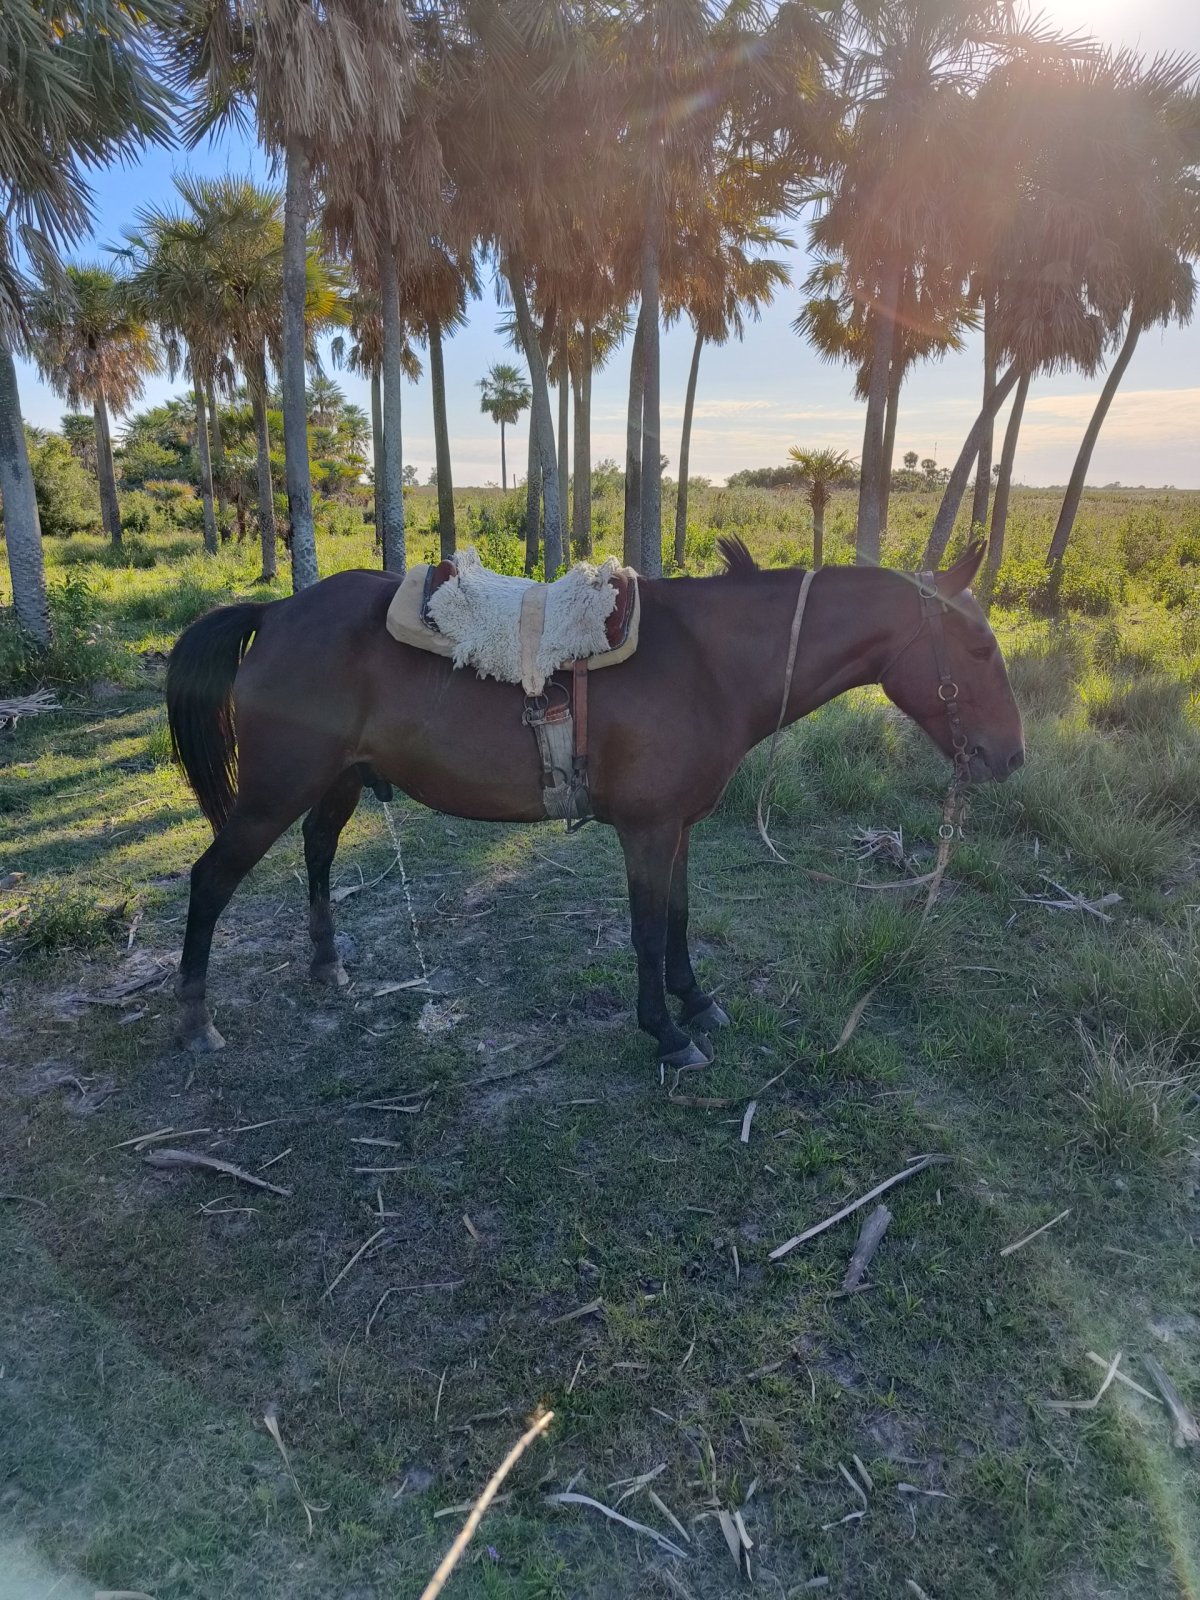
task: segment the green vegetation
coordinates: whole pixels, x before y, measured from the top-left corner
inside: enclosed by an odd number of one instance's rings
[[[0,1533],[40,1578],[175,1597],[418,1593],[461,1520],[433,1513],[471,1499],[537,1403],[557,1412],[455,1576],[455,1594],[484,1597],[730,1596],[740,1585],[712,1507],[742,1512],[761,1591],[795,1596],[820,1575],[831,1593],[1045,1600],[1094,1594],[1164,1600],[1198,1592],[1197,1476],[1154,1404],[1115,1384],[1094,1412],[1057,1412],[1046,1402],[1094,1395],[1115,1351],[1138,1383],[1151,1353],[1200,1406],[1193,1177],[1199,1121],[1200,624],[1157,596],[1165,575],[1193,569],[1200,496],[1106,492],[1083,500],[1078,576],[1044,617],[995,599],[993,615],[1028,722],[1029,765],[1004,786],[977,791],[935,915],[922,925],[920,896],[862,893],[809,878],[803,868],[881,884],[930,865],[940,816],[943,762],[873,691],[833,704],[786,740],[771,823],[790,868],[766,860],[752,821],[764,754],[754,754],[692,846],[698,966],[733,1015],[713,1067],[668,1093],[635,1026],[622,872],[615,838],[465,824],[399,799],[393,806],[422,950],[453,1029],[420,1033],[421,993],[394,988],[422,970],[393,856],[388,820],[368,797],[347,829],[334,873],[350,894],[335,908],[353,985],[336,996],[308,988],[302,845],[292,831],[243,886],[217,932],[211,992],[228,1051],[199,1063],[172,1050],[170,977],[180,944],[189,867],[209,836],[169,759],[156,655],[208,605],[258,588],[258,549],[232,540],[210,558],[162,502],[117,560],[99,533],[46,541],[57,633],[104,658],[56,668],[68,713],[22,721],[1,747],[0,898],[6,1072],[0,1081],[0,1245],[20,1292],[0,1296]],[[688,566],[711,569],[718,532],[740,533],[763,562],[808,559],[812,520],[803,494],[691,486]],[[886,1196],[895,1217],[860,1294],[838,1296],[859,1217],[770,1263],[773,1248],[929,1150],[951,1159]],[[686,1563],[581,1508],[549,1508],[542,1497],[569,1485],[612,1506],[627,1480],[663,1465],[650,1487],[688,1530]],[[524,562],[523,494],[459,492],[458,537],[514,571]],[[150,1133],[278,1182],[286,1198],[210,1174],[154,1170],[131,1141]],[[1017,491],[1008,516],[1013,570],[1043,550],[1056,498]],[[938,494],[893,493],[887,558],[918,560]],[[377,563],[369,524],[321,536],[322,571]],[[602,468],[592,511],[599,553],[619,548],[621,483]],[[438,550],[436,493],[405,494],[410,557]],[[825,520],[828,560],[851,554],[853,499],[835,492]],[[856,857],[858,829],[896,830],[906,864]],[[682,1542],[643,1488],[620,1511]],[[261,1418],[273,1405],[314,1533]],[[838,1471],[857,1454],[872,1478],[866,1509]],[[858,999],[880,985],[846,1048],[832,1048]],[[1005,1258],[999,1251],[1069,1209],[1050,1231]],[[365,1108],[416,1091],[414,1115]],[[1070,894],[1098,910],[1046,906]]]

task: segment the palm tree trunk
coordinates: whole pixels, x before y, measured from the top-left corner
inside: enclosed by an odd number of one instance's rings
[[[579,371],[574,375],[574,469],[572,505],[572,532],[575,555],[579,560],[592,555],[591,523],[591,470],[589,429],[592,346],[592,326],[585,322],[582,331]]]
[[[873,316],[874,328],[870,378],[861,462],[861,477],[856,542],[856,562],[860,565],[877,565],[880,561],[882,517],[880,478],[886,417],[887,396],[891,378],[891,360],[894,342],[896,309],[901,275],[899,264],[891,264],[884,271]]]
[[[8,342],[0,330],[0,504],[3,508],[5,537],[16,618],[22,632],[43,648],[52,643],[38,506],[25,435],[14,361]]]
[[[623,563],[640,571],[642,567],[641,526],[641,469],[644,363],[644,314],[639,310],[632,346],[627,421],[627,442],[624,507]]]
[[[277,574],[277,543],[267,410],[267,390],[265,358],[260,348],[248,377],[256,440],[256,468],[258,516],[262,562],[261,581],[273,581]]]
[[[1078,511],[1086,477],[1095,445],[1113,399],[1131,360],[1142,330],[1142,324],[1136,306],[1131,310],[1125,339],[1108,375],[1080,447],[1068,485],[1047,558],[1048,565],[1058,565],[1064,556]]]
[[[824,528],[825,520],[825,502],[813,503],[813,569],[818,571],[823,565]]]
[[[559,517],[559,492],[553,421],[549,398],[546,364],[529,305],[522,268],[513,256],[509,256],[506,265],[518,328],[529,366],[532,392],[531,429],[541,469],[545,513],[544,546],[545,579],[548,583],[556,576],[562,561],[562,527]]]
[[[106,403],[102,394],[93,402],[94,426],[97,454],[97,472],[103,525],[114,548],[120,548],[122,541],[122,530],[115,478],[110,431]]]
[[[379,254],[378,267],[383,321],[383,476],[385,488],[382,552],[384,570],[400,574],[406,571],[405,519],[403,495],[402,426],[402,361],[404,342],[400,313],[397,274],[394,254],[390,243],[385,243]]]
[[[569,465],[569,412],[570,376],[567,326],[565,321],[559,337],[559,361],[560,373],[558,389],[558,476],[560,519],[564,541],[564,562],[566,559],[566,530],[569,526],[568,509]]]
[[[695,339],[686,393],[680,448],[675,524],[674,557],[676,566],[682,568],[685,563],[689,490],[688,483],[690,456],[690,443],[699,366],[703,344],[703,335],[698,331]]]
[[[897,359],[892,359],[886,407],[886,415],[880,469],[880,520],[881,536],[887,530],[890,501],[891,480],[897,424],[899,395],[903,378],[902,363]]]
[[[218,548],[216,523],[213,498],[213,482],[208,430],[203,385],[198,377],[194,379],[193,388],[200,481],[203,509],[204,548],[210,554],[216,554]]]
[[[988,518],[988,507],[991,484],[991,474],[994,438],[994,429],[989,425],[981,442],[977,464],[972,506],[972,526],[986,526]],[[984,304],[984,378],[983,401],[985,407],[996,382],[996,359],[994,349],[994,315],[992,298],[988,295]]]
[[[660,313],[660,255],[664,208],[662,197],[652,182],[647,208],[642,250],[641,287],[643,334],[643,390],[641,484],[642,571],[649,577],[660,577],[662,573],[662,495]]]
[[[440,549],[442,559],[449,559],[456,550],[456,535],[453,488],[441,328],[435,321],[430,321],[427,328],[434,421]]]
[[[371,412],[372,421],[375,545],[382,550],[382,535],[384,520],[385,487],[383,477],[383,428],[380,372],[378,368],[372,368],[370,380]]]
[[[310,197],[309,153],[304,141],[295,137],[287,142],[283,256],[282,389],[286,484],[290,532],[293,590],[298,591],[319,581],[313,510],[307,427],[305,367],[306,338],[305,333],[307,233]]]
[[[506,453],[505,450],[505,424],[502,418],[500,424],[500,435],[502,458],[502,490],[507,493]]]
[[[525,573],[531,577],[537,565],[541,543],[542,475],[534,419],[531,413],[527,442],[526,497],[526,544]]]
[[[1006,430],[993,503],[989,545],[985,573],[982,588],[989,597],[1002,564],[1008,507],[1017,442],[1031,379],[1029,373],[1023,373],[1017,386]]]
[[[226,473],[224,447],[214,382],[210,377],[206,381],[206,402],[210,426],[213,473],[219,530],[222,540],[227,540],[229,536],[227,524],[228,509],[225,488]]]
[[[938,566],[943,556],[965,493],[968,480],[985,432],[992,427],[995,415],[1019,379],[1019,371],[1015,362],[994,386],[989,397],[968,434],[952,472],[933,523],[923,558],[924,567],[932,571]]]

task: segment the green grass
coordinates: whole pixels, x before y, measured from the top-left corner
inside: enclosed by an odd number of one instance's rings
[[[557,1413],[475,1542],[451,1592],[491,1600],[688,1595],[717,1600],[743,1591],[711,1510],[740,1508],[753,1541],[757,1590],[794,1596],[816,1575],[837,1595],[1030,1600],[1105,1595],[1163,1600],[1200,1594],[1197,1473],[1150,1404],[1115,1386],[1094,1412],[1055,1413],[1044,1402],[1095,1393],[1094,1350],[1145,1383],[1142,1355],[1155,1353],[1200,1410],[1194,1168],[1200,1047],[1199,627],[1149,592],[1155,574],[1196,523],[1193,500],[1103,496],[1086,502],[1080,547],[1095,564],[1119,563],[1127,596],[1109,615],[994,613],[1028,720],[1029,766],[1005,786],[977,792],[935,916],[922,925],[919,899],[815,882],[803,868],[884,884],[910,869],[855,859],[858,828],[899,828],[917,869],[933,861],[945,773],[941,759],[874,693],[857,692],[783,741],[771,819],[788,867],[767,860],[752,820],[765,757],[753,755],[693,844],[693,940],[700,970],[734,1017],[712,1067],[679,1087],[711,1108],[672,1101],[632,1020],[633,975],[618,847],[608,831],[503,830],[395,804],[418,931],[436,982],[462,1013],[450,1034],[418,1032],[421,996],[383,987],[420,971],[397,872],[336,907],[353,984],[337,996],[309,989],[301,842],[293,829],[239,891],[215,938],[211,998],[228,1050],[198,1063],[173,1051],[169,974],[182,939],[187,870],[210,836],[171,764],[159,690],[140,653],[164,648],[195,608],[254,589],[255,553],[228,547],[213,561],[149,533],[154,566],[53,560],[86,579],[119,692],[19,726],[1,747],[0,882],[0,1005],[0,1570],[30,1571],[29,1594],[129,1589],[176,1597],[416,1596],[460,1522],[435,1511],[471,1499],[537,1404]],[[926,1151],[951,1159],[887,1194],[894,1219],[861,1294],[839,1298],[857,1216],[772,1264],[769,1251]],[[568,1484],[613,1505],[625,1480],[665,1464],[651,1486],[689,1530],[691,1555],[668,1580],[661,1551],[586,1511],[544,1504]],[[699,550],[719,531],[742,531],[762,557],[809,535],[790,498],[711,490],[693,506]],[[208,1174],[158,1171],[128,1141],[170,1128],[168,1139],[276,1180],[287,1198]],[[387,819],[368,797],[345,832],[334,881],[375,880],[393,859]],[[1014,558],[1028,557],[1049,528],[1050,498],[1027,494],[1014,507]],[[1119,893],[1108,920],[1034,904],[1052,881],[1090,897]],[[149,955],[163,965],[122,1007],[83,1005]],[[369,530],[324,542],[323,569],[372,562]],[[892,517],[894,557],[928,525],[920,497],[905,497]],[[273,1405],[315,1533],[261,1420]],[[873,1478],[867,1517],[839,1471],[856,1454]],[[620,1510],[677,1538],[643,1489]],[[851,1007],[879,984],[850,1044],[832,1053]],[[412,1117],[361,1107],[423,1088]],[[1069,1217],[1014,1255],[999,1252],[1069,1207]],[[414,549],[429,541],[427,496],[413,501]],[[831,511],[833,550],[844,557],[849,510]],[[379,1227],[384,1230],[330,1295],[335,1277]]]

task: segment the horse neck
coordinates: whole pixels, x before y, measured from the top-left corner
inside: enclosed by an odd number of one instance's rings
[[[704,646],[713,677],[727,695],[732,723],[741,727],[746,750],[772,733],[779,721],[792,625],[802,576],[795,571],[723,578],[696,584],[686,603],[689,623],[703,629]],[[851,688],[876,681],[909,617],[893,575],[873,568],[823,568],[810,583],[784,722],[785,727]]]

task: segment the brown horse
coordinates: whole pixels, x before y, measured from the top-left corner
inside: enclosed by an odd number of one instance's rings
[[[708,1059],[668,1011],[666,991],[679,999],[683,1025],[705,1034],[728,1020],[694,975],[688,947],[688,853],[691,828],[712,812],[744,755],[767,735],[853,687],[876,682],[972,780],[1007,777],[1024,759],[1022,725],[996,641],[968,587],[984,554],[982,545],[925,583],[886,569],[826,567],[811,580],[793,676],[787,680],[802,576],[798,569],[760,570],[741,542],[723,541],[724,575],[640,582],[640,648],[626,664],[595,674],[590,687],[590,780],[595,817],[617,828],[626,861],[641,1027],[654,1036],[660,1057],[676,1065]],[[386,793],[390,783],[426,805],[459,818],[528,823],[544,820],[536,742],[521,722],[522,690],[452,668],[447,660],[394,641],[383,623],[400,578],[387,572],[350,571],[279,602],[237,604],[212,611],[185,630],[169,659],[167,701],[174,749],[216,837],[192,869],[188,920],[176,992],[182,1006],[180,1040],[196,1049],[222,1047],[206,1006],[206,974],[215,922],[245,874],[301,814],[309,883],[313,979],[346,982],[334,942],[328,883],[339,836],[367,784]]]

